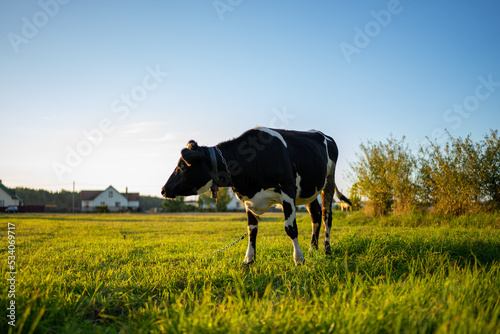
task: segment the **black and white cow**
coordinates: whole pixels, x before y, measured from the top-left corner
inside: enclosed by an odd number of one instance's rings
[[[298,242],[298,232],[295,215],[297,206],[305,204],[311,216],[312,222],[312,233],[311,246],[317,250],[322,217],[325,223],[325,240],[324,245],[326,253],[330,254],[330,234],[332,219],[332,204],[334,193],[344,202],[351,204],[349,200],[339,192],[335,184],[335,168],[338,156],[337,145],[333,139],[319,131],[312,130],[305,132],[272,129],[263,127],[257,127],[246,132],[237,138],[211,147],[200,146],[192,139],[181,152],[181,157],[176,168],[162,189],[162,195],[166,198],[202,194],[210,190],[216,194],[217,187],[231,187],[236,196],[244,203],[247,211],[249,240],[244,265],[252,264],[256,255],[256,240],[258,228],[258,217],[274,204],[282,205],[285,218],[285,231],[292,241],[295,264],[303,264],[305,260]],[[318,195],[321,195],[321,206],[318,201]]]

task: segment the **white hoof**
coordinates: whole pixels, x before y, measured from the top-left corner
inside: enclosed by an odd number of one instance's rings
[[[301,265],[305,264],[305,259],[303,255],[301,253],[300,256],[298,256],[294,257],[295,265]]]

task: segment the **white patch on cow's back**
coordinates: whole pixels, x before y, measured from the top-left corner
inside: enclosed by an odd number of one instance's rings
[[[266,127],[256,127],[253,129],[265,132],[281,140],[284,146],[287,147],[287,144],[285,140],[284,139],[281,134],[276,131]]]
[[[275,204],[282,204],[282,195],[275,192],[273,188],[263,189],[255,194],[251,199],[246,196],[242,196],[241,200],[243,200],[246,208],[252,212],[257,215],[261,215],[266,212],[268,208]]]

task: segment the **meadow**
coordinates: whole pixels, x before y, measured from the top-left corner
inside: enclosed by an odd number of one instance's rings
[[[500,215],[487,214],[450,219],[423,216],[370,219],[358,214],[336,214],[333,223],[331,256],[326,256],[322,250],[308,252],[311,228],[308,214],[298,215],[299,241],[306,257],[306,265],[295,266],[292,259],[292,246],[284,231],[282,214],[265,214],[260,222],[257,243],[257,262],[249,268],[241,267],[247,244],[246,239],[221,253],[209,254],[229,244],[246,231],[245,213],[221,214],[167,214],[163,215],[115,214],[77,214],[0,215],[1,237],[0,259],[3,282],[0,286],[0,332],[9,333],[500,333]],[[8,325],[9,284],[4,284],[8,276],[8,224],[15,226],[15,294],[16,316],[15,327]]]

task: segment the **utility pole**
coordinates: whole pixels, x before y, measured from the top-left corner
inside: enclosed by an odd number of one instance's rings
[[[73,192],[72,197],[73,215],[75,212],[75,197],[74,199],[75,193],[75,181],[73,181]]]

